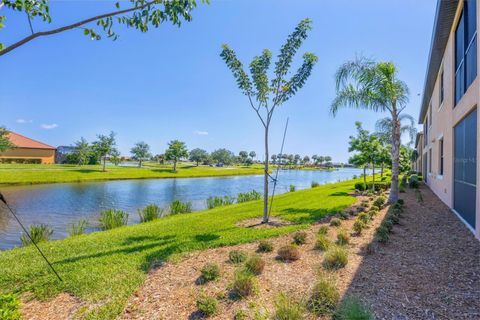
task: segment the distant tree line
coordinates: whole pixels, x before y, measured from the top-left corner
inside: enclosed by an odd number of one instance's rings
[[[271,159],[273,164],[290,166],[295,165],[299,165],[317,167],[333,167],[332,158],[331,156],[324,156],[314,155],[310,156],[306,155],[302,157],[302,156],[298,154],[292,155],[294,154],[272,154]]]

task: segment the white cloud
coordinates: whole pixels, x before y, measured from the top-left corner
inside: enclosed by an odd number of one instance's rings
[[[194,134],[199,135],[206,135],[210,134],[206,131],[201,131],[198,130],[194,131]]]
[[[54,123],[52,124],[43,124],[42,123],[41,128],[46,129],[48,130],[57,128],[58,126],[58,125]]]
[[[29,120],[20,118],[16,120],[17,123],[22,124],[32,123],[33,121],[34,120]]]

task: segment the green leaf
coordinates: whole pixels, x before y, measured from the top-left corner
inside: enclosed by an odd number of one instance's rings
[[[115,4],[116,8],[120,8],[120,3],[119,2],[115,2],[117,3]]]
[[[84,33],[83,31],[84,35],[87,35],[91,32],[87,29],[84,29]]]

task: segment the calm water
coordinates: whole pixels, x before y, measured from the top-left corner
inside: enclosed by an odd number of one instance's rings
[[[164,207],[176,199],[192,202],[194,210],[200,210],[206,208],[205,200],[210,196],[234,196],[240,192],[245,192],[253,189],[262,192],[263,176],[238,176],[236,177],[129,180],[98,182],[53,184],[10,187],[0,187],[1,191],[9,202],[25,225],[45,223],[53,227],[54,231],[53,238],[58,239],[66,237],[69,224],[80,219],[88,219],[92,227],[89,231],[95,230],[99,212],[104,209],[117,208],[129,212],[129,224],[138,223],[137,209],[151,203]],[[311,182],[316,181],[322,184],[345,180],[361,174],[361,170],[348,168],[335,171],[306,171],[296,170],[280,171],[276,193],[283,193],[287,191],[290,185],[295,185],[297,189],[310,188]],[[19,239],[21,233],[20,227],[4,207],[0,205],[0,249],[6,249],[21,245]]]

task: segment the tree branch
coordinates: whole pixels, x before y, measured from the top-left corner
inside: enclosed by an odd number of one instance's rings
[[[155,0],[144,3],[143,5],[121,10],[111,12],[89,18],[75,23],[54,29],[47,31],[38,32],[34,33],[11,45],[0,51],[0,56],[1,56],[39,37],[43,36],[52,35],[58,33],[76,28],[88,23],[101,19],[118,15],[142,9],[146,7],[159,2],[158,0]]]
[[[266,127],[266,124],[264,120],[259,112],[259,109],[255,108],[254,104],[253,103],[250,95],[248,95],[248,98],[251,106],[253,110],[254,110],[261,121],[264,127]]]

